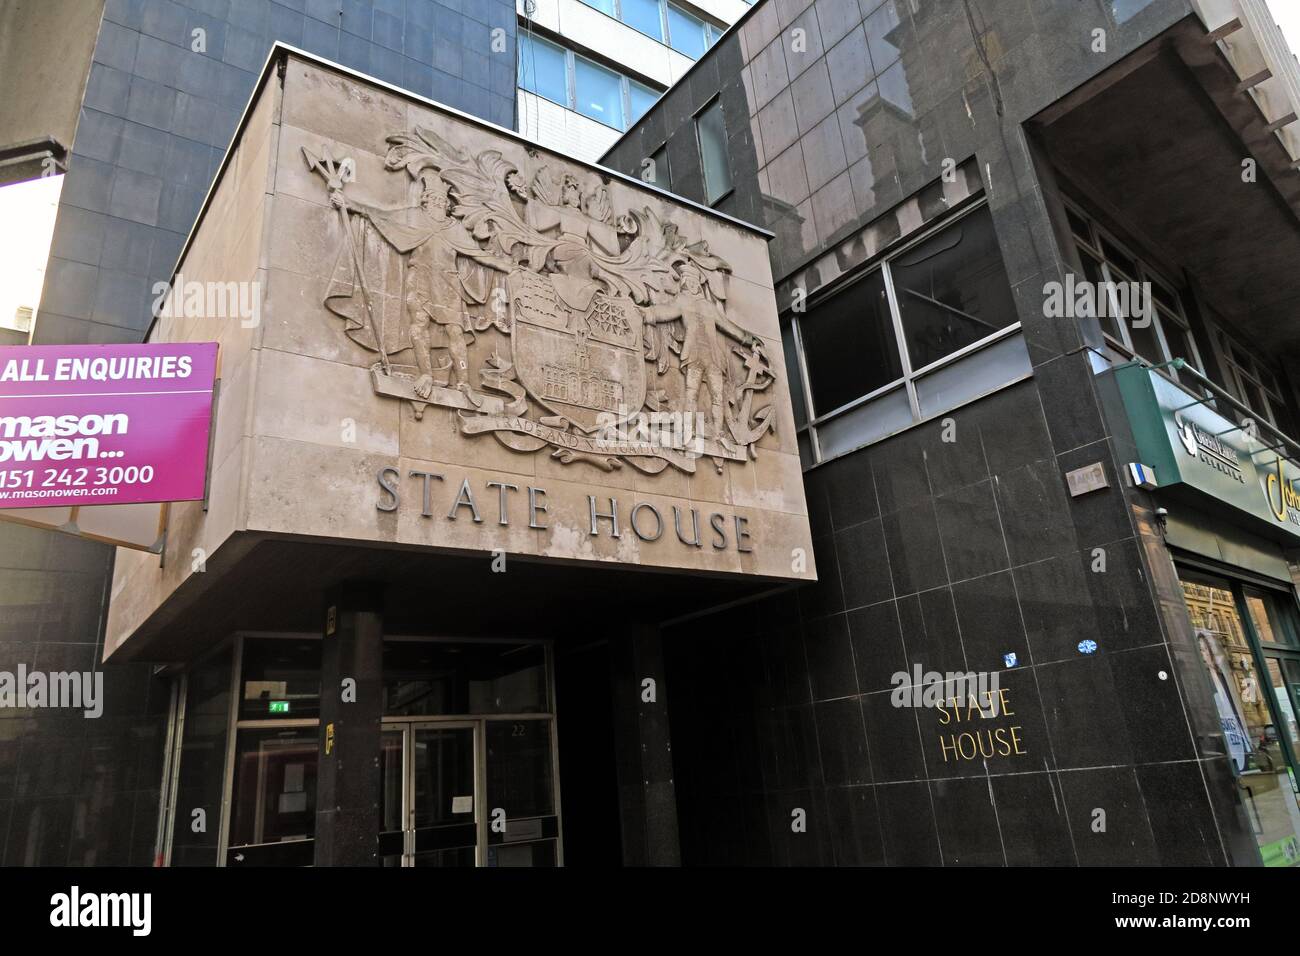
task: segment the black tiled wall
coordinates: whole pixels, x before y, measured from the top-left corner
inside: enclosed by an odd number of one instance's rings
[[[1114,486],[1071,508],[1038,390],[1028,381],[960,409],[945,423],[928,423],[806,474],[819,583],[677,628],[665,637],[684,863],[856,864],[1225,864],[1226,858],[1134,533],[1112,517],[1123,494]],[[917,666],[924,671],[997,671],[1009,711],[984,726],[1016,728],[1023,754],[962,761],[940,748],[940,735],[952,730],[933,708],[894,707],[892,676]],[[791,831],[794,809],[807,812],[807,832]],[[1094,810],[1106,811],[1106,831],[1093,830]],[[1080,652],[1084,639],[1097,642],[1096,652]]]
[[[1025,128],[1034,115],[1191,12],[1185,0],[1065,4],[1018,0],[982,5],[974,27],[962,4],[892,0],[764,0],[609,152],[605,162],[630,173],[667,138],[673,190],[700,201],[703,194],[692,116],[721,90],[735,190],[718,208],[772,229],[771,257],[778,288],[792,274],[810,296],[845,270],[821,276],[818,256],[939,180],[945,159],[979,169],[1033,368],[1033,378],[805,474],[820,581],[795,594],[677,627],[666,638],[684,862],[801,863],[1225,863],[1240,820],[1222,796],[1223,761],[1197,750],[1188,712],[1201,727],[1210,703],[1207,691],[1171,663],[1172,635],[1150,584],[1153,562],[1169,562],[1163,546],[1145,548],[1140,516],[1149,504],[1119,480],[1130,440],[1114,414],[1111,383],[1095,378],[1080,344],[1097,339],[1096,327],[1044,317],[1042,285],[1066,275],[1051,212],[1052,177]],[[916,665],[924,671],[998,671],[1012,710],[997,726],[1017,726],[1024,754],[967,762],[944,759],[936,710],[892,706],[890,677]],[[1078,498],[1067,496],[1065,472],[1102,462],[1110,488]],[[1088,41],[1099,26],[1109,34],[1107,52],[1093,54]],[[793,809],[808,813],[807,833],[791,832]],[[1091,828],[1095,809],[1108,813],[1105,832]]]
[[[104,667],[99,663],[102,652],[102,621],[112,564],[112,548],[92,542],[7,523],[0,525],[0,670],[15,674],[22,663],[31,671],[104,671],[103,715],[89,720],[79,710],[0,707],[0,865],[150,865],[153,860],[169,686],[153,678],[147,665]]]

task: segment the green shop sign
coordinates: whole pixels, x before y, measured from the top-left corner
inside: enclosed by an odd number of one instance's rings
[[[1154,469],[1158,487],[1174,491],[1189,487],[1252,517],[1254,530],[1293,545],[1300,536],[1300,465],[1269,448],[1274,443],[1265,431],[1256,436],[1226,418],[1154,370],[1134,364],[1119,367],[1114,372],[1132,426],[1142,463]]]

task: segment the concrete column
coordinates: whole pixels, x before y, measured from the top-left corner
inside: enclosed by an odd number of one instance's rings
[[[316,866],[373,866],[378,864],[377,843],[380,824],[379,764],[382,726],[382,588],[366,584],[347,584],[326,593],[321,675],[320,743],[317,785],[315,856]]]
[[[613,696],[613,718],[623,856],[625,865],[675,866],[681,863],[661,633],[654,625],[634,623],[619,637],[610,641]],[[653,700],[646,683],[653,680]]]

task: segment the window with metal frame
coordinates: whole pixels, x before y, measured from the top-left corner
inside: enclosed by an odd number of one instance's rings
[[[562,47],[535,36],[521,33],[518,38],[518,80],[520,87],[567,108],[571,108],[570,103],[568,78],[567,51]]]
[[[649,164],[645,169],[646,175],[646,181],[666,190],[671,189],[671,171],[666,142],[651,154],[648,160]]]
[[[673,4],[669,3],[665,6],[669,36],[669,42],[673,49],[694,60],[702,56],[712,43],[706,22]]]
[[[801,458],[806,468],[854,450],[1029,376],[1032,369],[987,206],[982,202],[904,244],[855,279],[809,306],[807,312],[785,316],[782,330]]]
[[[1203,375],[1205,368],[1178,289],[1074,203],[1066,201],[1067,218],[1085,279],[1106,295],[1105,301],[1097,301],[1098,318],[1114,360],[1125,361],[1137,356],[1153,365],[1160,365],[1180,357]],[[1120,287],[1134,288],[1150,289],[1149,315],[1142,315],[1131,297],[1119,294]],[[1177,381],[1177,370],[1167,368],[1166,373]]]
[[[627,82],[628,86],[628,125],[634,124],[659,100],[660,92],[629,78]]]
[[[716,98],[695,116],[695,122],[698,147],[703,175],[706,202],[711,205],[717,202],[733,190],[733,185],[728,154],[726,122],[720,99]]]
[[[586,59],[574,56],[573,61],[574,101],[577,112],[610,126],[621,129],[625,126],[623,103],[622,78],[615,72]]]
[[[669,46],[691,59],[697,59],[713,45],[726,29],[665,0],[581,0],[587,5],[617,19],[641,33]]]
[[[618,19],[642,33],[661,42],[665,41],[666,33],[664,23],[662,0],[616,0],[618,11]]]
[[[621,131],[637,121],[657,100],[661,92],[546,39],[533,35],[521,34],[518,39],[518,81],[520,88]]]
[[[1294,422],[1278,380],[1270,368],[1250,350],[1216,324],[1213,329],[1214,346],[1226,379],[1227,390],[1260,417],[1288,435],[1295,435]]]
[[[405,772],[390,750],[391,733],[409,725],[425,733],[480,724],[487,751],[472,758],[486,770],[486,798],[493,807],[509,807],[509,820],[530,838],[487,836],[485,864],[555,865],[559,857],[557,755],[554,731],[553,678],[549,644],[535,640],[483,640],[409,639],[397,636],[383,642],[384,741],[380,768],[393,795],[392,778]],[[207,672],[212,690],[202,691],[196,677],[192,706],[194,727],[210,711],[209,733],[233,734],[234,747],[210,746],[211,760],[189,755],[189,762],[208,779],[223,779],[214,761],[223,763],[225,796],[209,802],[227,807],[217,842],[226,865],[311,865],[314,853],[316,777],[319,748],[320,640],[299,635],[238,637]],[[393,800],[381,800],[384,830],[404,830],[405,822],[389,825]],[[177,862],[209,862],[219,849],[213,845],[206,856],[178,853]],[[189,828],[190,817],[175,813],[176,833]]]

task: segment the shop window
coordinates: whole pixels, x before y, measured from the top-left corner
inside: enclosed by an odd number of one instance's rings
[[[808,404],[795,403],[809,424],[800,426],[802,459],[806,465],[843,454],[1031,375],[1032,370],[987,207],[980,206],[884,259],[879,266],[791,319],[784,347],[798,356],[795,368],[806,372]]]
[[[1300,647],[1300,637],[1296,634],[1294,618],[1282,610],[1283,603],[1274,594],[1247,587],[1244,591],[1246,604],[1252,624],[1262,644],[1294,648]]]
[[[706,203],[713,205],[733,189],[727,146],[727,136],[725,120],[720,100],[715,99],[696,116],[697,138],[704,181]]]
[[[1300,751],[1300,733],[1295,716],[1300,709],[1300,651],[1276,646],[1294,632],[1294,597],[1279,591],[1277,596],[1227,580],[1183,572],[1182,587],[1199,654],[1206,671],[1227,754],[1237,782],[1239,796],[1251,824],[1264,866],[1300,866],[1300,801],[1294,785],[1296,756]]]
[[[565,107],[570,107],[567,77],[566,52],[562,47],[531,35],[521,33],[518,38],[519,58],[519,85],[524,89]]]

